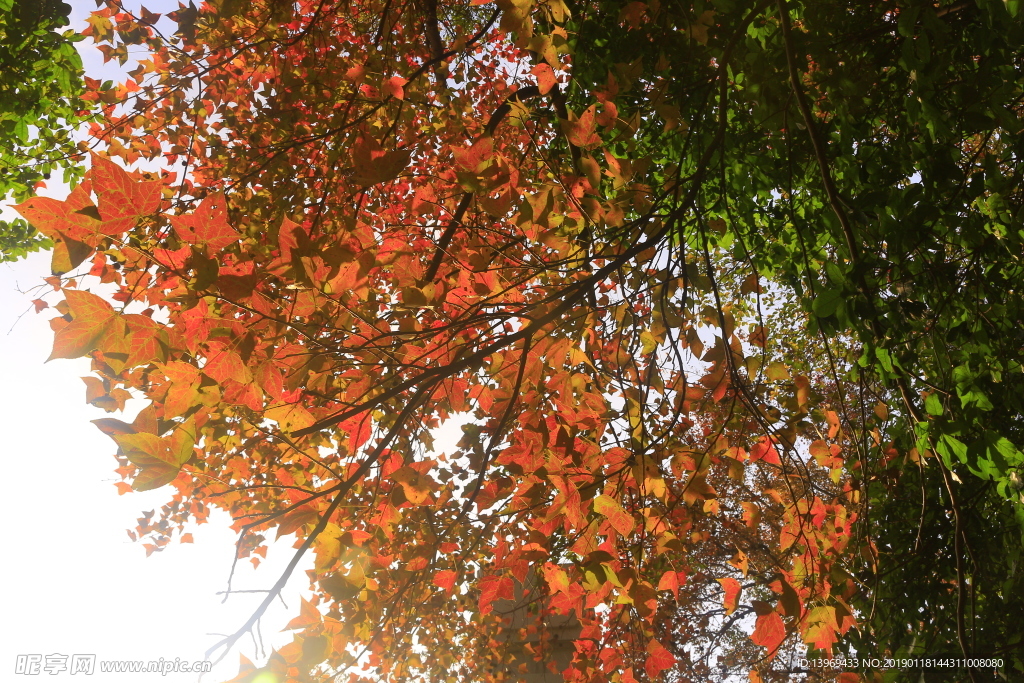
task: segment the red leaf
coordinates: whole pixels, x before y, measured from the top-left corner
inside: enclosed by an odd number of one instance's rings
[[[160,180],[148,181],[136,180],[126,171],[110,160],[93,154],[91,176],[99,204],[99,210],[104,222],[101,230],[108,235],[119,234],[132,227],[136,219],[156,212],[160,206],[162,185]]]
[[[493,601],[501,599],[510,600],[514,600],[514,586],[511,578],[505,577],[484,577],[480,582],[480,591],[479,606],[481,614],[488,614],[493,611]]]
[[[756,622],[755,629],[750,639],[757,645],[767,648],[770,656],[774,655],[786,637],[786,632],[784,623],[778,613],[773,611],[759,616]]]
[[[211,342],[207,362],[203,369],[204,373],[219,383],[229,379],[243,384],[251,381],[252,377],[241,357],[233,350]]]
[[[180,271],[184,268],[188,258],[191,254],[191,249],[187,246],[177,250],[172,250],[161,248],[157,248],[153,250],[153,258],[158,264],[171,271]]]
[[[453,156],[458,167],[462,170],[473,173],[479,173],[486,167],[493,155],[493,143],[490,137],[485,137],[478,140],[469,148],[458,148],[453,150]]]
[[[239,239],[239,234],[227,223],[227,209],[226,202],[222,194],[216,193],[206,197],[193,214],[171,216],[170,220],[175,231],[182,240],[190,244],[206,244],[215,254]]]
[[[160,325],[146,316],[135,314],[129,314],[122,317],[128,328],[128,343],[129,349],[126,367],[134,367],[162,359],[163,352],[159,342],[162,334],[162,329]]]
[[[433,580],[433,584],[441,588],[450,594],[452,593],[457,576],[457,572],[450,570],[441,570],[436,573]]]
[[[21,204],[13,207],[34,227],[48,237],[55,240],[59,239],[63,236],[94,246],[102,236],[100,229],[100,215],[90,198],[91,184],[87,181],[83,181],[62,201],[46,197],[33,197]]]
[[[759,442],[750,448],[750,461],[755,462],[761,460],[771,464],[782,465],[778,453],[773,442],[766,436],[762,436]]]
[[[671,668],[675,665],[676,659],[673,654],[666,649],[656,640],[652,639],[649,643],[647,648],[648,654],[645,664],[645,670],[649,678],[656,678],[661,672]]]

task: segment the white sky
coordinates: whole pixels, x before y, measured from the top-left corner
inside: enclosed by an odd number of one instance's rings
[[[0,391],[0,446],[7,489],[0,498],[0,519],[5,520],[3,578],[7,589],[3,609],[6,634],[0,639],[0,670],[12,674],[17,654],[96,654],[98,659],[199,659],[218,638],[207,634],[234,632],[246,619],[263,595],[235,595],[224,605],[216,592],[224,590],[233,554],[234,537],[226,514],[213,515],[211,523],[193,529],[194,544],[176,544],[146,559],[144,547],[130,540],[124,529],[133,528],[141,512],[160,507],[169,497],[170,488],[119,496],[115,488],[115,444],[89,422],[107,414],[85,403],[85,386],[80,377],[88,374],[88,359],[45,361],[53,342],[46,315],[28,312],[15,324],[17,317],[30,306],[30,297],[19,294],[48,274],[49,254],[37,254],[18,263],[0,265],[0,362],[6,390]],[[268,552],[268,562],[255,572],[247,561],[240,564],[235,589],[269,588],[288,559],[289,544],[283,543]],[[277,603],[264,619],[263,634],[268,644],[285,644],[291,636],[276,632],[297,612],[299,591],[307,586],[304,572],[299,572],[285,598],[292,612]],[[196,681],[195,675],[117,674],[97,675],[92,680],[132,680]],[[231,656],[205,681],[225,680],[237,672],[238,655]],[[83,680],[83,676],[41,674],[46,681]],[[241,649],[252,659],[255,650],[250,641]]]

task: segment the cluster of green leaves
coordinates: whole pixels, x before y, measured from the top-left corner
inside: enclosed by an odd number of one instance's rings
[[[863,575],[872,577],[858,606],[867,623],[849,643],[860,653],[974,652],[1000,654],[1024,671],[1014,614],[1019,613],[1021,536],[1022,400],[1024,282],[1021,255],[1024,250],[1024,94],[1022,14],[1016,2],[740,2],[721,0],[695,4],[687,14],[665,4],[602,3],[598,12],[576,5],[575,92],[584,97],[606,81],[608,72],[640,80],[635,99],[643,149],[653,162],[648,178],[655,185],[674,162],[696,168],[698,151],[718,136],[720,157],[693,206],[709,220],[722,219],[727,229],[704,238],[729,246],[737,263],[751,262],[767,280],[794,292],[811,322],[797,347],[853,341],[858,351],[851,359],[834,358],[836,378],[887,397],[891,419],[873,427],[872,405],[851,405],[846,424],[859,426],[858,470],[868,498],[860,529],[871,556]],[[713,77],[722,67],[729,72],[728,88]]]
[[[82,63],[73,43],[81,39],[72,29],[58,30],[67,25],[71,7],[59,0],[0,0],[0,197],[23,201],[32,195],[37,183],[49,179],[54,172],[63,171],[65,183],[81,177],[82,169],[71,161],[76,149],[71,134],[86,115],[89,107],[80,98],[83,88],[81,77]],[[32,251],[53,246],[22,218],[0,222],[0,262],[19,258]]]

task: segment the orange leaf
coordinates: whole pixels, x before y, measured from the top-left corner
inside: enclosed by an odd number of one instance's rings
[[[832,646],[838,639],[837,633],[838,627],[835,608],[828,606],[818,606],[811,610],[806,621],[811,624],[805,631],[803,635],[803,641],[822,651],[831,652]]]
[[[203,369],[204,373],[220,383],[230,379],[240,383],[249,383],[253,377],[239,355],[231,349],[217,345],[211,342],[209,356],[206,364]]]
[[[479,607],[481,614],[486,615],[493,611],[493,601],[501,599],[510,600],[514,599],[514,586],[511,578],[505,577],[484,577],[480,582],[480,590]]]
[[[591,105],[574,121],[562,121],[562,127],[570,143],[582,149],[594,147],[600,144],[601,140],[595,133],[596,120],[595,122],[596,105]]]
[[[402,77],[395,76],[384,82],[383,87],[384,92],[394,98],[400,100],[405,100],[404,86],[408,81]]]
[[[620,535],[627,536],[631,533],[635,527],[635,521],[632,516],[623,509],[616,500],[606,495],[601,495],[594,499],[594,510],[598,513],[607,518],[611,524]]]
[[[190,244],[207,245],[213,253],[219,252],[239,239],[239,234],[227,223],[227,204],[222,194],[215,193],[206,197],[192,214],[171,216],[170,221],[177,235],[184,241]]]
[[[832,410],[824,411],[829,425],[828,438],[833,440],[839,432],[841,427],[839,418],[836,412]]]
[[[292,619],[285,628],[285,630],[298,629],[302,629],[322,623],[322,615],[312,603],[301,597],[301,602],[300,615]]]
[[[98,210],[90,199],[91,184],[87,181],[83,181],[62,201],[46,197],[33,197],[21,204],[13,207],[34,227],[49,238],[56,240],[65,237],[94,246],[102,237],[100,230],[101,217]]]
[[[550,562],[546,562],[542,568],[543,575],[548,586],[551,591],[567,592],[569,590],[570,582],[566,572],[556,565]]]
[[[67,288],[64,292],[71,314],[76,321],[90,322],[96,324],[104,323],[116,313],[110,304],[100,297],[87,291]]]
[[[163,352],[159,341],[162,335],[162,329],[160,325],[146,316],[137,314],[127,314],[122,317],[128,328],[128,357],[126,365],[132,367],[145,364],[162,359]]]
[[[158,210],[161,199],[162,182],[158,180],[148,181],[137,180],[115,163],[103,157],[93,154],[91,176],[94,190],[99,202],[99,211],[105,224],[100,228],[104,234],[111,235],[119,234],[131,228],[137,218],[154,213]]]
[[[645,662],[645,670],[649,678],[655,678],[662,672],[674,666],[676,662],[674,655],[665,648],[656,640],[653,639],[648,644],[647,650],[648,656]]]
[[[751,447],[750,452],[750,461],[755,462],[761,460],[771,464],[781,465],[781,460],[773,442],[766,436],[762,436],[758,443]]]
[[[391,478],[400,484],[407,500],[414,505],[421,505],[429,501],[435,483],[431,479],[409,466],[405,466],[391,474]]]
[[[557,83],[553,69],[547,63],[542,63],[535,66],[531,71],[537,80],[539,90],[541,95],[546,95]]]
[[[742,588],[738,581],[732,578],[721,578],[716,580],[721,584],[724,592],[723,603],[727,615],[735,611],[738,605],[739,596],[741,592]]]
[[[457,576],[457,572],[450,570],[441,570],[436,573],[433,580],[433,584],[441,588],[450,594],[452,593]]]
[[[679,584],[677,572],[673,570],[669,570],[664,573],[659,581],[657,588],[659,591],[666,590],[671,590],[675,598],[678,599],[678,594]]]
[[[773,656],[786,637],[785,625],[778,613],[773,611],[758,617],[751,639],[755,644],[768,649],[769,656]]]
[[[473,173],[479,173],[487,166],[493,154],[493,143],[490,137],[485,137],[478,140],[469,148],[458,148],[453,150],[453,156],[458,167],[462,170]]]

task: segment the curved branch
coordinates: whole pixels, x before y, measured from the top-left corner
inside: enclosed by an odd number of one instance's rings
[[[376,462],[405,425],[406,421],[417,408],[425,395],[438,381],[421,385],[416,393],[405,406],[392,427],[352,475],[333,489],[337,494],[326,510],[321,515],[316,526],[293,555],[287,566],[261,603],[241,628],[212,646],[205,652],[207,660],[217,650],[223,647],[224,651],[215,663],[221,661],[240,638],[252,629],[271,604],[280,594],[303,556],[327,526],[333,514],[341,505],[346,495],[362,478]]]
[[[447,227],[437,243],[433,257],[421,282],[428,283],[435,278],[454,235],[471,203],[474,196],[472,192],[465,192]],[[501,121],[511,109],[512,103],[541,95],[538,86],[527,86],[510,95],[494,112],[486,125],[484,134],[479,139],[492,136]]]

